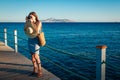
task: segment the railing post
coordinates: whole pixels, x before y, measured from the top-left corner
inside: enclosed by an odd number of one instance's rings
[[[14,30],[14,41],[15,49],[15,53],[19,52],[18,51],[17,40],[17,30]]]
[[[96,65],[96,80],[105,80],[105,76],[106,66],[106,50],[107,46],[103,45],[104,46],[96,46],[97,50],[97,55],[96,59],[97,57],[96,62],[97,60]]]
[[[7,30],[8,29],[4,28],[4,41],[6,47],[7,45]]]

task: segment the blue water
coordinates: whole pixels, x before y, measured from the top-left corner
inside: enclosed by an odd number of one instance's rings
[[[47,43],[46,45],[59,50],[55,51],[50,49],[46,47],[41,47],[40,55],[41,57],[42,62],[42,66],[53,73],[59,77],[63,80],[80,80],[84,79],[82,77],[88,78],[90,80],[95,80],[96,76],[96,58],[97,52],[96,46],[99,45],[106,45],[108,46],[106,54],[106,67],[106,80],[120,80],[120,23],[43,23],[43,31],[44,31]],[[19,48],[19,52],[24,55],[30,59],[31,58],[29,53],[25,50],[21,47],[23,47],[27,48],[27,38],[23,31],[24,23],[2,23],[1,21],[0,26],[0,32],[3,32],[3,28],[7,28],[8,35],[8,39],[13,41],[14,39],[13,35],[13,31],[16,29],[18,33],[18,40]],[[49,62],[49,60],[54,62],[56,64],[61,66],[63,66],[61,67],[66,69],[62,69]],[[4,33],[0,33],[0,41],[4,41],[3,38]],[[14,48],[14,43],[10,42],[7,44]],[[67,55],[70,54],[71,54],[71,53],[75,55],[77,56]],[[67,69],[69,72],[65,71],[63,71]],[[22,38],[26,39],[24,40],[20,39]],[[48,61],[45,59],[49,59]],[[70,72],[71,70],[73,73]]]

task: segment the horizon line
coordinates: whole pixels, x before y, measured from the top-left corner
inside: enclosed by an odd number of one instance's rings
[[[54,22],[48,22],[42,21],[40,22],[47,23],[90,23],[94,22],[103,23],[120,23],[120,21],[71,21],[69,22],[70,21],[66,22],[62,21],[64,22],[60,21],[62,22],[58,22],[52,21]],[[15,23],[13,22],[18,23],[25,23],[25,21],[0,21],[0,23],[5,22],[9,22],[7,23],[11,22],[9,23]]]

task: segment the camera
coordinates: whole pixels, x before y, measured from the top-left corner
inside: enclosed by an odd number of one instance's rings
[[[29,16],[26,18],[30,19],[33,17]]]

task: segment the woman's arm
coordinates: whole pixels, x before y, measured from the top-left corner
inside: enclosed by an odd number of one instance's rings
[[[42,24],[43,23],[39,22],[38,27],[38,34],[42,29]]]

